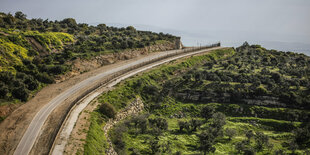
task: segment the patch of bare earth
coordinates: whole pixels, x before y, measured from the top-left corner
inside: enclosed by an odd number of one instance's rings
[[[132,61],[135,61],[140,58],[146,56],[140,54],[147,54],[148,52],[145,53],[141,52],[135,56],[129,57],[134,59],[125,60],[127,59],[114,59],[113,64],[107,65],[100,63],[98,66],[93,60],[87,61],[83,63],[77,61],[78,65],[75,66],[72,71],[64,76],[58,77],[58,82],[50,85],[44,88],[40,91],[30,100],[26,103],[12,109],[11,110],[12,112],[8,115],[6,119],[0,123],[0,154],[13,154],[15,149],[27,128],[35,115],[41,108],[55,97],[67,89],[80,82],[90,77],[102,72],[125,64]],[[72,105],[72,102],[76,100],[87,88],[86,88],[78,93],[66,100],[62,105],[57,107],[48,118],[43,127],[41,131],[40,136],[37,140],[30,154],[48,154],[50,148],[53,142],[54,138],[58,131],[64,118]],[[156,48],[159,50],[168,50],[173,48],[173,44]],[[103,63],[104,58],[100,58]],[[88,65],[89,62],[93,65]],[[89,72],[82,73],[86,71]]]
[[[95,98],[91,103],[87,105],[87,106],[80,114],[78,120],[77,120],[69,138],[68,143],[65,148],[64,153],[64,154],[68,154],[68,155],[80,153],[84,152],[84,148],[85,140],[87,136],[88,131],[90,126],[90,121],[89,121],[91,116],[90,113],[91,112],[99,105],[99,103]]]

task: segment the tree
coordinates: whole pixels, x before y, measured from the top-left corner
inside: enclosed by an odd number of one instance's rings
[[[115,147],[114,146],[115,151],[119,154],[123,154],[125,146],[126,146],[126,144],[123,139],[123,133],[128,131],[127,130],[127,129],[125,125],[123,124],[119,124],[112,130],[111,135],[111,139]]]
[[[280,83],[282,80],[281,75],[278,73],[273,73],[272,72],[271,77],[275,82]]]
[[[150,125],[161,130],[167,130],[168,128],[168,124],[166,120],[167,119],[159,118],[150,119],[152,118],[148,119],[150,124],[152,124]]]
[[[209,120],[211,118],[215,111],[215,108],[212,106],[205,106],[201,111],[201,116],[207,120]]]
[[[27,100],[29,96],[29,92],[24,85],[21,85],[21,86],[13,88],[12,92],[12,96],[16,98],[21,100],[22,101],[27,101]]]
[[[71,59],[73,56],[73,52],[70,50],[67,49],[63,51],[65,52],[62,53],[62,56],[66,59]]]
[[[17,11],[15,14],[15,18],[17,18],[21,20],[22,20],[26,19],[27,15],[23,14],[21,11]]]
[[[298,128],[293,131],[294,135],[294,140],[296,144],[302,148],[305,148],[310,147],[310,123],[308,122],[307,124],[305,123],[302,124],[300,128]]]
[[[221,113],[222,112],[216,112],[218,113],[214,113],[212,116],[211,126],[212,126],[219,129],[223,127],[226,123],[226,118],[225,114]]]
[[[45,72],[41,73],[38,73],[35,75],[36,79],[39,79],[37,80],[43,83],[50,84],[54,82],[54,80],[52,76],[50,76]]]
[[[212,133],[207,131],[203,131],[199,136],[198,134],[199,139],[200,147],[199,146],[200,150],[205,154],[203,155],[206,155],[206,153],[211,152],[215,152],[216,148],[214,146],[213,148],[214,139],[216,138]]]
[[[134,123],[135,128],[139,128],[141,133],[144,134],[146,132],[147,128],[147,119],[145,119],[149,116],[147,115],[139,115],[137,116],[136,116],[132,118],[132,122]]]
[[[3,17],[3,19],[8,25],[12,25],[15,24],[15,20],[17,20],[12,16],[13,15],[9,13],[7,16]]]
[[[258,132],[260,131],[256,132],[255,136],[254,136],[256,144],[255,146],[258,151],[261,151],[264,147],[269,145],[269,139],[268,135],[266,135],[262,132]]]
[[[62,29],[61,28],[59,24],[54,24],[52,30],[54,32],[61,32]]]
[[[6,97],[6,96],[9,91],[8,87],[6,86],[8,85],[4,85],[6,84],[0,81],[0,97],[2,98]]]
[[[26,84],[28,89],[30,90],[34,90],[38,88],[39,84],[36,79],[33,78],[33,76],[27,76],[27,77],[24,81],[25,85]]]
[[[190,122],[191,127],[191,131],[196,131],[198,127],[199,127],[204,123],[202,121],[195,119],[191,119]]]
[[[182,132],[185,127],[186,129],[185,125],[186,127],[187,123],[186,121],[178,121],[179,131],[180,132]]]
[[[1,81],[7,84],[7,85],[11,83],[12,83],[12,79],[14,79],[14,76],[11,72],[3,71],[1,72],[0,73],[0,81]]]
[[[110,104],[108,103],[104,103],[100,105],[99,109],[100,113],[104,114],[105,115],[109,118],[114,118],[116,116],[116,112],[115,108]]]
[[[245,134],[247,138],[248,142],[250,142],[251,138],[254,137],[254,134],[252,130],[250,130],[246,131],[246,134]]]
[[[136,31],[136,29],[132,26],[128,26],[126,29],[126,30],[131,31]]]
[[[75,29],[76,27],[77,29],[77,24],[75,20],[76,19],[70,18],[66,18],[64,19],[59,23],[66,24],[68,25],[66,26],[68,26]]]
[[[150,142],[150,148],[152,152],[150,153],[154,154],[158,153],[160,150],[160,146],[158,140],[154,139],[153,138]]]
[[[235,144],[235,148],[238,152],[238,154],[244,153],[242,154],[246,155],[255,155],[255,151],[251,145],[250,144],[248,140],[244,140],[240,142],[238,142]]]
[[[135,44],[134,40],[130,39],[126,41],[128,42],[127,43],[129,48],[133,48]]]
[[[98,30],[99,28],[100,34],[104,34],[102,33],[107,30],[107,26],[104,24],[100,24],[98,25],[97,26]]]
[[[226,128],[225,133],[227,137],[228,135],[229,139],[230,141],[236,134],[236,130],[232,128]]]

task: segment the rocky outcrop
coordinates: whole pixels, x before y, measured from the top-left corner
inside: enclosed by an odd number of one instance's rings
[[[105,125],[103,129],[104,130],[104,134],[107,140],[109,147],[106,151],[106,154],[109,155],[117,155],[117,152],[114,150],[113,145],[108,135],[108,131],[116,124],[122,120],[130,116],[140,113],[144,108],[144,106],[140,98],[138,98],[134,101],[124,109],[117,113],[116,117],[113,119],[109,119],[109,120]]]

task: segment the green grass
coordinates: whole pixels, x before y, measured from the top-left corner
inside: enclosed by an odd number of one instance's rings
[[[22,59],[32,59],[27,55],[28,51],[28,50],[21,46],[15,44],[5,39],[0,38],[0,52],[1,50],[0,57],[0,71],[11,71],[14,73],[15,73],[15,69],[12,67],[15,65],[21,65],[22,63]]]
[[[160,146],[161,145],[166,144],[169,140],[171,148],[171,153],[176,153],[174,152],[180,151],[184,154],[188,154],[199,153],[197,150],[196,146],[192,145],[198,142],[198,138],[195,133],[189,134],[174,134],[177,132],[178,128],[177,121],[180,120],[187,120],[185,119],[177,119],[173,118],[175,119],[167,119],[169,126],[168,130],[164,132],[158,137]],[[126,149],[133,148],[134,148],[141,151],[139,152],[143,154],[148,154],[151,152],[149,144],[150,140],[155,138],[153,135],[149,134],[142,134],[134,135],[126,133],[124,137],[126,144]],[[161,152],[161,154],[170,154],[170,152],[166,152],[166,153]],[[130,154],[130,151],[128,151],[127,154]]]
[[[277,108],[249,105],[233,103],[185,103],[180,101],[169,95],[159,101],[148,93],[144,93],[144,88],[148,86],[153,86],[159,89],[163,88],[163,84],[169,80],[173,81],[194,68],[199,68],[196,70],[205,70],[203,64],[211,60],[221,60],[224,56],[229,57],[236,53],[233,49],[227,49],[223,50],[217,50],[202,56],[196,56],[186,59],[176,61],[163,65],[152,70],[129,79],[117,85],[115,89],[101,96],[99,102],[107,102],[111,104],[118,110],[123,108],[138,95],[142,98],[147,110],[151,114],[148,118],[156,118],[160,117],[166,119],[168,123],[168,130],[156,137],[149,127],[148,132],[141,134],[135,134],[137,129],[131,128],[122,134],[125,142],[126,146],[124,151],[128,154],[132,153],[133,149],[138,150],[142,154],[150,154],[150,140],[158,138],[160,146],[169,143],[171,152],[162,152],[159,154],[171,154],[179,151],[185,154],[200,154],[199,147],[199,138],[196,136],[208,127],[208,123],[203,124],[198,130],[191,133],[183,132],[179,133],[178,121],[188,121],[193,118],[203,120],[200,117],[200,111],[204,106],[209,105],[213,106],[218,111],[225,113],[227,120],[224,129],[229,128],[233,128],[237,131],[237,135],[230,140],[227,136],[219,137],[215,139],[216,154],[238,154],[235,148],[236,143],[246,139],[245,132],[249,130],[256,132],[260,131],[269,136],[269,142],[273,144],[273,149],[265,148],[256,154],[267,154],[272,153],[277,150],[283,150],[288,153],[290,152],[288,148],[281,145],[285,142],[289,142],[293,137],[292,130],[300,126],[301,122],[291,122],[288,117],[292,113],[302,116],[310,111],[296,109],[284,108]],[[189,90],[202,90],[203,86],[198,86],[193,89],[190,84],[184,85],[179,89],[184,89],[188,87]],[[178,114],[181,113],[187,115],[183,118],[174,118],[173,114]],[[155,109],[150,108],[150,105],[160,103],[161,108]],[[220,66],[213,66],[212,70],[223,70],[224,68]],[[241,83],[235,82],[222,82],[232,85],[236,85]],[[253,148],[256,142],[252,139],[250,144]],[[206,80],[202,82],[206,85],[211,82]],[[252,83],[246,83],[245,86],[250,86]],[[300,154],[306,150],[298,150]],[[104,122],[98,122],[98,124],[104,124]],[[278,71],[276,68],[271,71]],[[262,84],[261,87],[267,87]],[[256,68],[256,72],[260,71]]]
[[[250,130],[262,132],[270,137],[270,141],[273,145],[272,151],[266,148],[257,154],[264,154],[272,152],[279,149],[288,150],[282,146],[282,143],[287,141],[292,138],[292,133],[288,132],[278,132],[266,130],[250,123],[230,121],[228,121],[224,128],[234,128],[237,132],[236,136],[229,140],[228,136],[219,137],[215,140],[216,142],[215,146],[217,151],[213,154],[237,154],[237,150],[235,150],[235,145],[236,143],[247,139],[244,132]],[[168,122],[169,126],[168,131],[163,132],[158,138],[160,144],[164,144],[170,141],[171,152],[165,153],[161,152],[160,154],[170,154],[179,151],[185,154],[199,154],[200,152],[198,149],[199,144],[198,137],[195,135],[204,130],[204,125],[197,131],[192,133],[178,132],[178,126],[177,122],[181,120],[184,121],[189,119],[166,118]],[[148,154],[151,152],[149,144],[150,139],[156,138],[151,134],[143,134],[133,135],[128,132],[124,135],[124,137],[126,144],[127,155],[132,152],[127,150],[130,148],[134,148],[138,150],[143,154]],[[251,145],[255,145],[254,139],[251,140]],[[233,118],[229,117],[228,120],[236,120]],[[277,121],[276,119],[271,121]]]
[[[50,32],[40,33],[36,31],[28,31],[23,33],[26,37],[32,37],[36,39],[42,46],[49,50],[54,49],[60,50],[64,48],[62,47],[66,44],[73,42],[74,40],[73,36],[67,33],[59,32]]]
[[[235,122],[243,122],[256,124],[260,126],[260,127],[266,129],[264,130],[277,131],[290,131],[298,127],[301,124],[298,122],[292,122],[280,120],[271,119],[267,119],[252,117],[232,117],[228,120]]]
[[[159,88],[160,86],[157,80],[166,80],[172,77],[175,71],[180,70],[189,69],[193,66],[203,63],[212,59],[220,59],[225,55],[230,55],[234,53],[234,49],[228,49],[226,50],[215,50],[208,54],[200,56],[195,56],[188,59],[184,59],[181,61],[176,61],[157,67],[152,70],[134,77],[130,78],[123,82],[119,84],[112,90],[106,93],[99,97],[98,101],[102,103],[106,102],[111,104],[118,110],[123,108],[134,99],[136,98],[136,95],[140,95],[143,86],[154,85]],[[98,112],[93,112],[94,114],[92,115],[91,124],[86,141],[85,150],[88,154],[94,147],[97,151],[97,146],[104,145],[104,140],[100,133],[99,128],[105,124],[99,117]],[[194,136],[183,135],[180,138],[183,142],[187,141],[190,146],[190,139],[196,141],[198,137]],[[173,112],[178,111],[180,107],[176,106],[167,109],[167,114]],[[176,146],[183,147],[181,142],[178,140],[174,140]],[[136,143],[144,141],[145,137],[141,137],[141,140],[134,141],[133,143]],[[147,146],[140,145],[146,148],[140,148],[143,150],[147,150]],[[140,81],[141,86],[136,88],[135,87]],[[175,102],[168,98],[166,102]],[[131,139],[130,135],[127,135],[127,139]],[[189,103],[186,107],[192,107]],[[175,139],[172,135],[171,139]],[[131,145],[135,146],[139,147],[139,145]],[[192,152],[198,152],[196,151],[189,151]],[[130,146],[128,143],[128,149]],[[179,102],[175,104],[180,104]]]
[[[86,142],[84,146],[84,154],[87,155],[94,155],[105,154],[105,150],[109,147],[108,146],[105,136],[104,137],[103,126],[106,124],[104,123],[100,123],[101,121],[100,114],[96,112],[93,112],[91,113],[90,124],[91,122],[90,127],[87,135]]]
[[[0,72],[3,71],[9,71],[13,73],[14,75],[16,72],[14,66],[19,65],[23,65],[22,60],[23,59],[33,60],[33,56],[29,56],[29,50],[33,49],[30,45],[26,38],[27,37],[33,37],[44,47],[48,50],[54,49],[58,50],[62,50],[64,46],[70,43],[74,42],[74,37],[71,35],[66,33],[58,32],[50,32],[40,33],[36,31],[17,32],[13,31],[6,31],[10,34],[8,36],[4,36],[0,37]],[[10,41],[10,39],[14,40],[15,41]]]

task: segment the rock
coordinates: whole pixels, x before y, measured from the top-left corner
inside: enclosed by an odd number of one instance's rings
[[[109,119],[109,120],[105,125],[103,128],[105,137],[106,137],[107,141],[109,145],[109,147],[106,151],[106,154],[109,155],[117,155],[117,153],[114,149],[111,141],[109,137],[108,136],[108,131],[116,124],[120,121],[126,118],[126,117],[134,115],[139,113],[144,110],[144,105],[142,102],[140,98],[138,98],[130,104],[125,108],[117,113],[115,118],[113,119]]]

